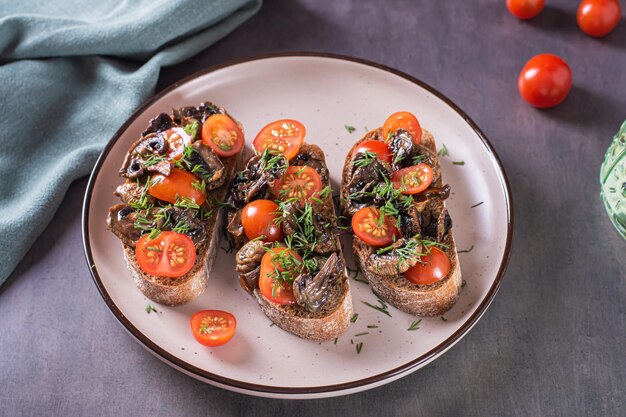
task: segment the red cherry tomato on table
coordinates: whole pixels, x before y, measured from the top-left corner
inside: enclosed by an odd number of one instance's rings
[[[410,133],[415,144],[420,144],[421,142],[422,130],[418,120],[412,113],[404,111],[402,112],[397,112],[388,117],[383,126],[382,133],[383,140],[387,141],[391,134],[395,134],[398,129],[403,129]]]
[[[282,199],[298,198],[304,202],[315,196],[318,192],[322,190],[322,182],[318,173],[312,168],[308,166],[289,166],[286,171],[284,177],[275,181],[273,191],[277,198]]]
[[[163,231],[155,239],[149,239],[149,235],[145,234],[138,241],[135,248],[135,254],[138,262],[142,270],[151,275],[173,278],[177,278],[182,276],[189,272],[193,267],[196,257],[196,250],[192,241],[187,235],[170,231]]]
[[[421,257],[421,262],[408,270],[403,274],[408,280],[416,284],[423,285],[428,285],[439,281],[446,277],[450,271],[451,266],[449,256],[439,249],[435,248],[431,248],[431,253]]]
[[[282,153],[288,161],[297,155],[306,135],[306,129],[300,122],[290,119],[281,119],[273,122],[264,127],[258,134],[253,142],[253,146],[258,153],[263,153],[267,148],[273,153]]]
[[[378,140],[368,140],[359,144],[359,146],[354,150],[355,154],[369,152],[375,153],[380,161],[383,161],[388,163],[392,163],[392,154],[389,149],[387,145],[383,142]]]
[[[202,139],[205,145],[209,146],[216,155],[223,157],[230,157],[240,152],[244,144],[244,137],[243,133],[236,123],[231,118],[224,114],[215,114],[206,119],[202,129]]]
[[[191,328],[194,338],[201,344],[205,346],[212,347],[219,346],[224,344],[231,340],[235,332],[237,323],[235,316],[228,312],[217,310],[206,310],[195,313],[192,317],[190,321]]]
[[[283,247],[275,247],[265,253],[261,261],[261,265],[259,281],[259,288],[264,297],[274,303],[282,305],[295,304],[295,299],[292,286],[293,281],[300,272],[302,264],[302,259],[297,253],[290,249]]]
[[[588,35],[594,37],[602,37],[608,35],[617,25],[621,18],[621,8],[618,0],[583,0],[580,4],[577,13],[577,23],[581,30]]]
[[[278,205],[270,200],[265,200],[261,199],[250,202],[243,208],[241,221],[246,235],[248,239],[255,239],[261,237],[263,241],[275,242],[283,240],[283,235],[282,228],[276,223],[276,219],[280,217],[278,213]]]
[[[178,168],[172,168],[169,176],[157,175],[151,178],[148,193],[158,199],[174,204],[183,198],[191,200],[199,206],[203,204],[207,195],[193,185],[199,182],[198,178],[194,175],[188,172]]]
[[[429,165],[422,163],[417,165],[395,171],[392,177],[393,186],[397,189],[402,190],[402,194],[416,194],[428,189],[434,178],[434,171]]]
[[[547,108],[555,106],[563,101],[567,96],[571,88],[573,79],[571,70],[566,62],[558,56],[550,54],[540,54],[530,59],[523,68],[518,79],[518,89],[523,98],[530,104],[539,108]]]
[[[380,211],[374,207],[366,207],[357,211],[354,215],[351,222],[352,228],[355,235],[364,242],[372,246],[378,247],[387,245],[393,241],[394,237],[398,236],[398,231],[396,227],[390,219],[384,216],[382,222],[380,221],[381,217]]]
[[[543,10],[544,6],[544,0],[506,0],[507,7],[511,14],[518,18],[523,20],[530,19],[536,16]]]

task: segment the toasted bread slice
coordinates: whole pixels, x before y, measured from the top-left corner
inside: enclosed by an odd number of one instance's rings
[[[137,286],[146,297],[157,303],[171,306],[180,305],[188,302],[200,295],[207,288],[209,274],[212,267],[220,237],[219,231],[223,215],[219,205],[214,202],[224,202],[227,193],[230,181],[243,161],[244,151],[233,156],[220,158],[224,170],[221,178],[224,183],[216,188],[206,193],[206,199],[214,215],[205,221],[206,229],[206,238],[202,244],[196,248],[196,261],[191,271],[181,277],[173,278],[151,275],[142,270],[135,255],[134,240],[125,239],[113,230],[111,222],[111,212],[107,220],[108,228],[120,238],[126,265]],[[162,114],[151,120],[148,128],[141,136],[154,132],[156,128],[169,128],[175,119],[177,123],[182,119],[197,117],[194,111],[198,112],[209,107],[215,107],[218,111],[231,117],[243,132],[243,126],[223,109],[209,102],[204,102],[198,108],[186,107],[173,111],[173,115]]]
[[[146,297],[160,304],[172,306],[184,304],[199,296],[207,287],[209,275],[213,264],[220,237],[219,227],[222,223],[223,211],[214,206],[214,216],[207,220],[208,237],[204,244],[196,250],[196,263],[191,271],[179,278],[172,278],[156,276],[148,274],[142,270],[137,261],[135,254],[135,249],[121,242],[127,267],[137,286]],[[222,159],[227,177],[231,179],[243,160],[243,152],[231,157]],[[228,182],[207,194],[207,201],[224,201],[228,188]]]
[[[349,281],[346,268],[346,263],[339,244],[336,251],[341,263],[341,273],[335,276],[327,289],[328,299],[319,311],[311,312],[298,304],[280,305],[269,301],[260,291],[258,287],[251,289],[243,287],[252,294],[259,304],[262,311],[269,319],[279,327],[295,335],[305,339],[320,341],[331,340],[343,334],[350,325],[350,320],[353,314],[353,308]],[[300,154],[313,153],[323,164],[324,168],[327,168],[323,151],[316,145],[304,143],[300,150]],[[323,199],[323,207],[331,213],[335,213],[332,195],[329,195]],[[244,281],[243,274],[240,274],[240,281]],[[323,186],[330,185],[327,179]]]
[[[448,256],[451,264],[450,271],[446,277],[436,283],[428,285],[418,285],[413,283],[400,274],[388,276],[379,275],[368,270],[365,263],[367,256],[366,244],[355,236],[353,240],[353,251],[359,268],[371,286],[374,293],[382,299],[397,308],[407,313],[422,317],[429,317],[441,315],[451,309],[458,299],[462,283],[461,271],[454,239],[450,229],[444,242],[448,248],[442,249]],[[343,171],[341,191],[341,202],[346,201],[347,195],[346,185],[350,179],[350,163],[352,154],[362,141],[381,138],[381,128],[369,132],[353,146],[347,156]],[[436,155],[436,148],[434,136],[423,128],[421,143],[434,152],[434,164],[439,164]],[[431,203],[435,211],[439,212],[445,208],[443,200]],[[443,182],[440,175],[432,185],[441,186]],[[423,209],[425,203],[415,203]]]

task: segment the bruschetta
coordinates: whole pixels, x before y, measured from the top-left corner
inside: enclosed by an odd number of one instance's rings
[[[421,127],[416,117],[409,112],[398,112],[389,117],[383,126],[369,132],[353,146],[347,155],[343,171],[340,197],[342,212],[350,221],[354,235],[353,250],[359,268],[366,278],[375,294],[398,309],[417,316],[438,316],[449,310],[458,299],[462,283],[460,266],[452,230],[452,221],[444,203],[450,192],[450,187],[443,182],[434,138],[432,134]]]
[[[331,340],[343,333],[349,325],[353,311],[345,260],[338,237],[339,232],[324,153],[318,146],[304,142],[305,126],[294,120],[281,120],[268,124],[254,140],[255,155],[248,160],[243,170],[237,173],[231,185],[228,198],[229,209],[227,230],[236,248],[236,270],[239,274],[240,285],[256,300],[267,317],[279,327],[304,339],[319,340]]]
[[[123,202],[110,208],[107,219],[108,228],[120,239],[128,269],[139,289],[151,300],[166,305],[179,305],[194,299],[206,289],[218,239],[220,208],[228,189],[228,185],[241,161],[244,142],[243,127],[222,108],[206,101],[197,107],[185,107],[173,110],[172,114],[163,113],[152,119],[146,129],[130,148],[118,173],[125,180],[114,192]]]

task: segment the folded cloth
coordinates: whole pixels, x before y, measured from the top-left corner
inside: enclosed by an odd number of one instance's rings
[[[222,38],[258,11],[262,0],[60,0],[56,1],[21,0],[0,2],[0,108],[3,112],[0,123],[0,285],[4,282],[36,238],[48,224],[72,181],[89,173],[104,145],[133,110],[153,93],[161,67],[181,62]]]

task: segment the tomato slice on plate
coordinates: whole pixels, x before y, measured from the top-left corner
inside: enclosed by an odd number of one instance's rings
[[[205,145],[209,146],[213,150],[216,155],[224,157],[230,157],[240,152],[244,144],[244,137],[243,133],[236,123],[228,116],[224,114],[216,114],[209,117],[205,122],[202,129],[202,139]]]
[[[148,234],[144,234],[137,243],[135,249],[135,254],[138,262],[142,270],[151,275],[173,278],[177,278],[182,276],[189,272],[193,267],[196,259],[196,250],[192,240],[187,235],[170,231],[162,231],[157,237],[150,239]]]
[[[449,257],[444,252],[437,248],[431,248],[430,253],[421,257],[421,262],[408,270],[403,274],[408,280],[416,284],[423,285],[428,285],[439,281],[446,277],[450,271],[451,265]]]
[[[291,166],[287,168],[284,177],[275,181],[274,186],[274,194],[280,199],[298,198],[302,201],[307,201],[317,193],[322,190],[322,182],[318,173],[312,168],[308,166]]]
[[[180,159],[184,151],[185,146],[189,145],[192,141],[192,137],[185,132],[183,128],[172,128],[162,133],[163,136],[168,143],[168,151],[167,158],[174,160]]]
[[[281,227],[276,220],[280,216],[278,212],[278,206],[274,201],[261,199],[250,202],[243,208],[241,221],[246,235],[248,239],[253,239],[260,238],[264,241],[273,242],[283,240],[283,232]]]
[[[360,153],[364,153],[368,152],[375,153],[380,161],[383,161],[388,163],[392,163],[392,154],[388,147],[384,142],[377,140],[368,140],[361,143],[355,150],[355,154]]]
[[[399,233],[396,227],[390,219],[380,213],[378,209],[374,207],[366,207],[357,211],[354,215],[351,222],[353,231],[357,237],[369,245],[378,247],[387,245],[392,242]]]
[[[419,193],[427,189],[432,182],[434,177],[434,171],[429,165],[422,163],[421,164],[398,170],[393,174],[392,179],[393,186],[397,189],[401,190],[403,194],[414,194]]]
[[[281,119],[273,122],[264,127],[258,134],[254,140],[253,145],[256,151],[261,155],[267,148],[272,153],[282,153],[288,161],[297,155],[306,135],[306,129],[300,122],[290,119]]]
[[[196,176],[188,172],[178,168],[172,168],[169,176],[165,176],[160,174],[155,176],[150,179],[150,184],[148,189],[148,193],[157,199],[169,202],[173,204],[177,203],[180,199],[187,199],[192,201],[199,206],[203,204],[206,199],[206,194],[193,186],[199,182]]]
[[[382,129],[383,140],[389,140],[390,136],[396,133],[398,129],[403,129],[410,133],[415,144],[420,144],[421,142],[422,130],[419,122],[415,116],[409,112],[403,111],[401,112],[397,112],[391,115],[385,122]]]
[[[302,267],[302,258],[294,251],[285,247],[275,247],[266,252],[261,261],[261,265],[259,283],[259,288],[264,297],[274,303],[282,305],[295,304],[295,299],[292,287],[293,280],[297,277]]]
[[[193,315],[190,321],[191,328],[194,338],[201,344],[205,346],[212,347],[219,346],[224,344],[231,340],[235,333],[237,323],[234,315],[228,312],[217,310],[205,310],[197,312]]]

